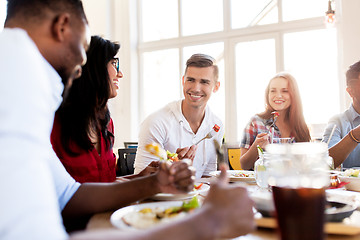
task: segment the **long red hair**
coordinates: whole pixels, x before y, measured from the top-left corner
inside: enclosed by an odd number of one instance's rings
[[[276,78],[282,78],[288,80],[288,90],[290,95],[291,103],[286,114],[285,119],[289,124],[291,128],[291,133],[295,138],[295,142],[307,142],[311,140],[311,136],[303,115],[303,109],[300,94],[297,83],[294,77],[290,74],[286,72],[282,72],[275,75],[269,82],[265,91],[265,96],[266,110],[262,113],[258,114],[261,118],[268,119],[272,117],[271,112],[275,111],[270,105],[268,96],[269,94],[271,81]]]

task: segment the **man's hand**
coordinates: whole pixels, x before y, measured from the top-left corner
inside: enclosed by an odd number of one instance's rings
[[[195,171],[190,167],[186,161],[182,161],[171,163],[167,161],[160,161],[159,164],[159,170],[156,174],[159,188],[160,192],[173,193],[181,193],[188,192],[192,190],[194,186],[194,175]]]
[[[217,229],[214,229],[216,236],[222,238],[231,238],[246,234],[254,230],[255,226],[253,210],[252,209],[254,203],[248,196],[246,188],[241,187],[234,184],[230,185],[228,183],[228,178],[226,172],[227,168],[223,163],[220,167],[221,173],[217,181],[211,184],[211,188],[204,202],[203,207],[209,208],[210,213],[209,218],[216,222],[212,225]]]
[[[197,145],[191,145],[193,146],[182,148],[178,148],[176,151],[177,155],[178,153],[178,158],[181,159],[185,159],[183,158],[189,159],[193,161],[196,153],[197,147]]]

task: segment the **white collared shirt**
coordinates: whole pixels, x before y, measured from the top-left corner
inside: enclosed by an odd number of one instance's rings
[[[135,167],[135,174],[140,172],[142,170],[152,161],[160,160],[158,158],[150,154],[145,149],[145,145],[153,143],[159,143],[165,150],[169,150],[171,152],[176,152],[176,149],[193,145],[199,140],[206,136],[209,131],[213,128],[214,124],[220,125],[220,131],[213,137],[221,144],[224,133],[224,127],[220,119],[213,114],[207,105],[204,118],[196,134],[192,130],[189,123],[182,114],[181,106],[182,100],[180,100],[168,104],[163,108],[146,118],[141,125],[138,143],[138,149],[136,154]],[[217,170],[217,158],[215,149],[212,140],[206,139],[198,144],[198,148],[192,165],[196,168],[196,178],[201,178],[202,175],[207,174],[211,171]]]
[[[1,239],[64,239],[68,237],[64,229],[60,212],[80,185],[73,180],[60,163],[52,149],[50,141],[50,134],[52,129],[54,114],[62,100],[63,85],[60,77],[52,67],[43,57],[34,43],[23,29],[9,29],[5,28],[0,35],[0,145],[0,189],[2,193],[0,199],[0,231]]]

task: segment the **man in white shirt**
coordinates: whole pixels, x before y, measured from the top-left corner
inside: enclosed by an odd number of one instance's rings
[[[157,143],[166,150],[178,153],[179,159],[188,158],[193,160],[193,165],[196,170],[195,177],[199,178],[210,173],[208,172],[217,170],[217,166],[216,153],[213,141],[214,138],[221,144],[224,133],[224,128],[220,119],[212,113],[207,103],[213,93],[218,91],[220,84],[218,81],[218,67],[212,57],[204,54],[194,54],[187,60],[185,72],[182,80],[184,99],[170,103],[163,108],[147,117],[141,125],[138,142],[138,148],[135,163],[135,174],[143,169],[151,162],[158,159],[146,151],[146,145],[153,143]],[[204,140],[197,144],[196,143],[205,136],[213,129],[214,125],[220,126],[220,130],[217,132],[213,131],[213,139],[208,140]]]
[[[80,184],[75,182],[65,170],[53,151],[50,142],[50,135],[55,112],[62,100],[63,89],[70,86],[72,81],[81,71],[81,66],[86,60],[85,50],[88,45],[88,30],[86,17],[80,0],[8,0],[8,11],[4,29],[0,36],[0,187],[2,194],[0,200],[0,239],[142,239],[146,236],[150,239],[159,239],[174,235],[174,239],[179,235],[176,231],[184,231],[197,222],[217,226],[213,231],[189,231],[187,239],[196,239],[196,236],[235,236],[249,232],[254,226],[251,209],[252,204],[243,188],[229,189],[224,176],[215,186],[204,209],[182,221],[181,227],[177,225],[180,221],[165,227],[136,234],[116,231],[92,232],[84,232],[68,237],[62,222],[73,221],[92,214],[116,209],[159,192],[184,192],[193,187],[192,175],[186,164],[176,164],[169,167],[162,163],[159,170],[153,175],[122,183],[96,184]],[[236,208],[241,209],[236,215],[243,214],[247,221],[234,221],[235,216],[232,212]],[[230,208],[222,208],[223,201],[234,202],[234,198],[241,197]],[[216,217],[227,210],[233,217]],[[228,220],[233,225],[229,230]]]
[[[63,209],[80,185],[73,180],[62,167],[51,149],[49,138],[52,127],[54,114],[62,100],[63,82],[68,85],[72,75],[74,78],[84,60],[86,44],[86,20],[80,1],[77,5],[68,1],[53,2],[46,6],[38,1],[16,1],[10,0],[8,4],[8,13],[4,29],[0,36],[0,102],[0,186],[3,193],[0,199],[0,233],[1,239],[50,239],[50,235],[57,239],[66,238],[59,209]],[[59,9],[71,9],[71,11],[64,11]]]

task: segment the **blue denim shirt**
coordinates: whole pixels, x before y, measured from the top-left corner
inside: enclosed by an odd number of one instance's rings
[[[330,119],[328,124],[325,130],[322,141],[327,142],[328,140],[334,125],[336,126],[334,133],[329,143],[329,148],[336,144],[344,137],[354,128],[360,124],[360,114],[356,112],[353,106],[351,104],[350,108],[343,113],[335,116]],[[349,155],[343,163],[343,167],[347,168],[356,167],[360,167],[360,145],[358,145]]]

